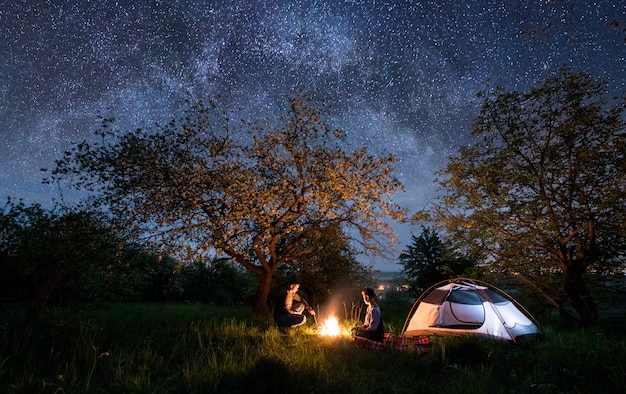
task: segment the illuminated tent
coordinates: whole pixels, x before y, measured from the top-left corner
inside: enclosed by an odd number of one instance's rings
[[[402,335],[408,337],[423,335],[478,335],[508,341],[517,342],[523,337],[529,337],[542,335],[529,313],[504,292],[494,287],[475,280],[459,278],[447,281],[439,282],[428,289],[415,301],[402,330]]]

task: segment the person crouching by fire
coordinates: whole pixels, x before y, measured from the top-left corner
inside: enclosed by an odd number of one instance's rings
[[[367,306],[364,322],[364,324],[357,327],[355,335],[361,337],[380,342],[384,341],[384,326],[381,311],[376,301],[376,295],[373,289],[369,288],[365,288],[361,293],[364,301]]]
[[[291,283],[288,287],[278,298],[274,310],[274,320],[282,332],[288,328],[294,328],[306,323],[306,316],[303,314],[305,310],[314,317],[315,315],[315,310],[308,304],[306,300],[299,295],[298,292],[300,285],[299,283]]]

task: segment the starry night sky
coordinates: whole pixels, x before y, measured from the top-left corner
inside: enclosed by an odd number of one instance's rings
[[[395,198],[412,211],[424,208],[435,193],[434,174],[467,138],[476,105],[471,102],[477,92],[495,84],[522,90],[542,79],[544,70],[566,64],[572,69],[608,79],[616,93],[626,90],[626,46],[623,32],[606,27],[611,20],[626,21],[626,4],[623,0],[575,1],[572,14],[563,14],[564,7],[545,0],[497,0],[383,1],[379,0],[153,1],[62,1],[0,0],[0,198],[10,197],[50,207],[58,194],[55,188],[43,185],[41,168],[53,168],[55,160],[74,143],[91,136],[98,125],[97,115],[114,116],[119,127],[132,129],[176,118],[187,99],[221,95],[226,103],[267,116],[295,88],[304,87],[336,100],[331,125],[347,130],[351,143],[379,148],[400,156],[398,174],[408,192]],[[555,22],[549,38],[532,40],[521,33],[527,28],[548,22]],[[420,230],[398,225],[400,247],[410,243],[410,235]]]

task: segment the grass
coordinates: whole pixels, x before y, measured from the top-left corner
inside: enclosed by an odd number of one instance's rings
[[[519,346],[473,338],[432,338],[429,353],[417,353],[392,350],[375,351],[356,348],[346,329],[343,336],[336,338],[319,337],[313,323],[283,335],[269,320],[252,316],[247,310],[201,305],[125,304],[103,304],[96,308],[92,305],[57,310],[49,315],[27,323],[26,315],[18,306],[0,309],[0,393],[354,393],[604,393],[621,391],[625,384],[626,341],[623,336],[626,325],[617,318],[606,332],[565,326],[557,321],[542,324],[545,339]],[[404,322],[390,322],[391,331]]]

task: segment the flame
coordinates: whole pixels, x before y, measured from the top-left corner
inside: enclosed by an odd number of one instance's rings
[[[319,332],[321,334],[319,335],[330,336],[339,336],[341,332],[341,329],[339,325],[338,320],[335,316],[333,316],[327,319],[326,319],[321,328]]]

